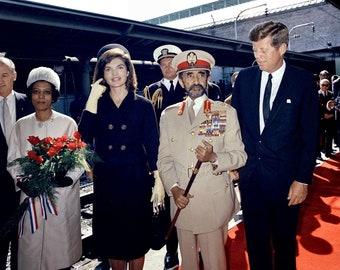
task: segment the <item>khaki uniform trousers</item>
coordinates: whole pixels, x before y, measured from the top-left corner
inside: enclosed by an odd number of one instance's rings
[[[227,225],[225,228],[221,228],[215,231],[206,233],[198,234],[194,234],[190,231],[179,229],[177,228],[180,250],[182,259],[181,266],[181,270],[199,270],[199,257],[198,253],[200,250],[205,270],[226,270],[227,268],[225,245],[227,238]]]

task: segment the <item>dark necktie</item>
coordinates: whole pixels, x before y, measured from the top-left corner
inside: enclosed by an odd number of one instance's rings
[[[268,80],[266,85],[265,90],[263,101],[263,115],[265,124],[269,116],[270,110],[270,100],[272,84],[271,78],[272,80],[272,76],[270,73],[268,76]]]
[[[171,92],[174,91],[174,87],[172,79],[170,82],[170,87],[169,91]]]

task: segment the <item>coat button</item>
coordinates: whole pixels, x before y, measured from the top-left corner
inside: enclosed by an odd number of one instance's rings
[[[126,150],[126,146],[125,145],[121,145],[120,149],[123,151]]]
[[[111,130],[115,127],[111,124],[109,124],[108,127],[109,130]]]
[[[112,150],[113,146],[111,145],[109,145],[108,148],[108,150]]]
[[[124,124],[122,124],[121,127],[122,130],[126,130],[127,128],[128,127]]]
[[[190,149],[189,147],[189,150],[190,152],[194,152],[195,149],[191,147]]]

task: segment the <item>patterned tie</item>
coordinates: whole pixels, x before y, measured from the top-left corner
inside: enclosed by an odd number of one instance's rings
[[[263,101],[263,115],[265,124],[269,116],[270,110],[270,100],[272,84],[271,78],[272,80],[272,76],[270,73],[268,76],[268,80],[266,85],[265,90]]]
[[[12,128],[11,117],[9,107],[7,102],[7,98],[4,98],[3,101],[3,117],[4,133],[7,141],[10,135],[11,129]]]
[[[169,91],[172,92],[174,91],[174,87],[172,79],[170,82],[170,87]]]
[[[194,107],[195,103],[196,102],[192,101],[188,109],[189,117],[191,125],[192,124],[196,116],[195,115]]]

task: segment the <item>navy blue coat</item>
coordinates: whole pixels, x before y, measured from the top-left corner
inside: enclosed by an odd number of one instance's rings
[[[99,100],[97,115],[84,110],[78,129],[87,143],[94,143],[96,152],[102,160],[94,165],[93,233],[98,254],[111,259],[130,260],[138,258],[146,254],[150,247],[150,241],[152,209],[152,205],[150,201],[152,189],[154,182],[153,176],[148,173],[157,169],[156,165],[159,141],[158,127],[154,110],[150,101],[130,91],[118,109],[110,97],[107,90]]]

